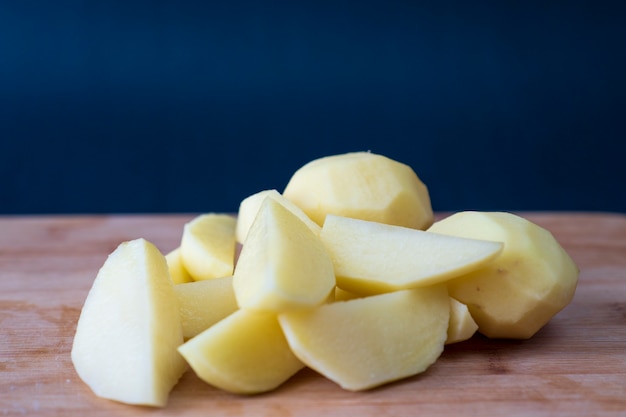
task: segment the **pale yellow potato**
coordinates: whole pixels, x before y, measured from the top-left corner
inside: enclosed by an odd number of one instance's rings
[[[451,296],[468,306],[470,312],[479,327],[479,332],[489,337],[525,339],[531,337],[572,300],[578,281],[579,269],[551,233],[545,229],[517,215],[503,212],[479,212],[467,211],[454,214],[435,223],[428,231],[477,239],[504,241],[504,249],[498,258],[485,267],[452,280],[447,283]]]
[[[446,344],[451,344],[456,343],[470,339],[475,334],[478,329],[478,326],[472,317],[467,306],[450,296],[450,318],[448,327]]]
[[[253,222],[264,199],[268,197],[277,201],[294,214],[308,226],[315,234],[319,235],[321,228],[318,224],[311,220],[300,208],[280,194],[276,189],[269,189],[258,192],[249,196],[242,200],[239,207],[237,219],[236,234],[237,242],[243,244],[247,235],[249,229]]]
[[[319,235],[332,258],[338,287],[356,294],[368,295],[436,284],[450,279],[486,265],[498,256],[504,245],[500,242],[454,237],[403,227],[333,215],[329,213]]]
[[[184,283],[193,281],[193,278],[186,269],[182,261],[180,247],[178,247],[166,254],[165,257],[168,265],[169,273],[173,283],[176,284]]]
[[[305,366],[292,352],[279,325],[275,314],[254,312],[247,310],[238,310],[179,347],[179,351],[190,365],[199,378],[216,387],[233,393],[244,394],[258,394],[275,389]]]
[[[348,390],[355,391],[365,390],[420,373],[433,364],[443,351],[446,338],[450,311],[449,298],[444,285],[438,285],[389,293],[326,304],[315,308],[288,312],[279,315],[279,321],[290,346],[298,358],[308,366]]]
[[[298,206],[317,224],[323,225],[326,215],[331,214],[420,229],[425,229],[433,223],[433,213],[428,189],[410,166],[381,155],[368,152],[355,152],[330,156],[314,160],[304,165],[293,174],[283,192],[283,196]]]
[[[176,349],[183,341],[178,302],[168,271],[165,258],[154,245],[142,239],[121,243],[116,250],[109,255],[94,281],[83,306],[72,345],[71,358],[77,373],[97,396],[125,403],[160,407],[166,405],[169,393],[187,367]]]
[[[235,238],[236,218],[228,214],[208,213],[196,217],[184,225],[180,248],[182,263],[194,280],[201,280],[229,276],[233,274],[235,260],[236,242]]]
[[[238,309],[232,285],[232,276],[191,282],[175,285],[174,289],[179,301],[181,320],[184,338],[187,340],[195,336],[234,312]]]
[[[332,261],[320,238],[294,214],[272,198],[265,198],[251,227],[238,259],[233,278],[233,286],[239,307],[253,310],[279,312],[295,308],[311,307],[325,302],[334,294],[335,278]]]

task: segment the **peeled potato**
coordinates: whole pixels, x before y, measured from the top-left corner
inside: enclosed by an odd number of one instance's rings
[[[200,333],[219,321],[236,311],[238,308],[235,297],[232,282],[232,276],[219,278],[191,282],[175,285],[174,289],[179,302],[183,335],[186,340]]]
[[[193,277],[189,273],[183,263],[181,255],[180,246],[165,255],[171,279],[174,284],[184,283],[193,281]]]
[[[483,240],[454,237],[415,229],[333,215],[328,215],[321,232],[320,236],[332,258],[338,287],[353,293],[366,295],[418,287],[440,283],[485,265],[498,256],[502,249],[502,243]]]
[[[283,192],[283,196],[298,206],[317,224],[323,225],[326,215],[331,214],[420,229],[425,229],[433,223],[433,214],[428,189],[411,167],[381,155],[369,152],[355,152],[330,156],[314,160],[304,165],[293,174]]]
[[[97,396],[125,403],[161,407],[166,405],[169,393],[187,367],[176,350],[183,341],[178,302],[169,276],[165,258],[153,244],[143,239],[136,239],[121,244],[110,254],[95,279],[82,309],[73,341],[71,356],[72,362],[79,376],[93,391]]]
[[[451,296],[468,306],[470,312],[479,327],[479,332],[489,337],[525,339],[531,337],[572,300],[577,284],[579,270],[573,261],[549,231],[517,215],[503,212],[475,212],[469,211],[454,214],[435,223],[429,230],[438,233],[477,239],[504,241],[504,249],[498,258],[483,268],[473,271],[447,282]]]
[[[450,310],[448,294],[444,286],[441,285],[394,292],[326,304],[315,308],[279,314],[280,324],[293,351],[306,365],[348,390],[356,391],[368,389],[422,372],[435,362],[442,352],[446,340]]]
[[[450,296],[450,318],[447,333],[446,345],[456,343],[470,339],[478,329],[478,326],[472,317],[467,306]]]
[[[242,308],[260,311],[280,312],[296,308],[313,307],[326,301],[333,293],[335,285],[335,278],[332,261],[320,238],[294,214],[272,198],[266,198],[263,203],[250,229],[236,266],[233,279],[233,285],[238,305]]]
[[[239,243],[244,243],[245,239],[262,203],[267,197],[272,198],[293,213],[301,220],[317,235],[319,235],[321,228],[318,224],[313,221],[297,206],[283,196],[275,189],[261,191],[247,197],[241,201],[238,212],[236,231],[236,238]]]
[[[200,280],[228,276],[233,274],[236,245],[235,233],[236,223],[235,217],[226,214],[208,213],[196,217],[184,226],[180,247],[182,263],[194,280]]]
[[[237,311],[185,343],[178,349],[199,377],[209,384],[230,392],[242,394],[255,394],[273,390],[305,366],[292,352],[285,338],[275,315],[271,313],[262,313],[243,310]]]

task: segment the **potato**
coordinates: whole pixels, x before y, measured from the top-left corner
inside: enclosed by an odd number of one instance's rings
[[[467,211],[454,214],[435,223],[428,231],[438,233],[477,239],[504,241],[504,249],[500,256],[487,266],[447,282],[450,295],[468,306],[470,312],[479,327],[479,332],[489,337],[525,339],[531,337],[545,325],[549,320],[569,303],[573,297],[577,283],[579,271],[576,265],[550,232],[517,215],[503,212],[479,212]]]
[[[314,222],[297,206],[283,196],[275,189],[261,191],[249,196],[242,200],[239,207],[237,219],[236,234],[237,242],[242,243],[245,241],[248,231],[256,216],[263,200],[267,197],[272,198],[294,214],[301,220],[317,235],[319,235],[321,228],[318,224]]]
[[[503,244],[499,242],[454,237],[403,227],[328,214],[322,229],[320,236],[332,258],[338,287],[357,294],[366,295],[411,288],[439,283],[487,264],[501,253]]]
[[[381,155],[368,152],[355,152],[325,157],[314,160],[303,166],[293,174],[283,192],[283,196],[298,206],[314,221],[321,226],[327,214],[332,214],[413,228],[424,229],[433,223],[433,214],[428,189],[415,173],[411,167]]]
[[[169,275],[165,258],[154,245],[142,238],[120,244],[116,250],[110,254],[95,279],[83,306],[72,345],[71,358],[78,375],[93,391],[97,396],[131,404],[154,406],[165,406],[169,393],[187,367],[177,351],[178,346],[184,342],[179,314],[179,307]]]
[[[450,318],[447,333],[446,345],[460,342],[469,339],[474,335],[478,328],[478,326],[472,317],[467,306],[450,296]]]
[[[355,391],[368,389],[422,372],[435,362],[442,352],[446,338],[450,311],[449,298],[444,285],[405,290],[322,305],[316,308],[283,313],[279,315],[279,321],[291,348],[298,358],[308,366],[348,390]]]
[[[240,394],[257,394],[275,389],[299,370],[305,366],[292,352],[280,327],[275,314],[254,312],[246,310],[238,310],[232,314],[185,343],[178,349],[198,376],[207,383],[227,391]]]
[[[186,340],[200,333],[238,309],[232,284],[232,276],[219,278],[191,282],[175,285],[174,289],[179,302],[181,321],[183,331],[183,335]]]
[[[170,276],[173,283],[176,284],[184,283],[193,281],[193,277],[189,273],[183,264],[181,256],[180,246],[166,254],[165,256],[168,266]]]
[[[281,312],[293,308],[313,307],[326,301],[333,293],[335,285],[335,278],[332,261],[319,237],[294,214],[272,198],[266,198],[263,202],[245,240],[234,272],[233,285],[239,307],[261,311]]]
[[[236,246],[235,234],[236,224],[236,217],[226,214],[208,213],[198,216],[184,225],[180,248],[182,261],[185,268],[195,281],[232,275],[234,267]]]

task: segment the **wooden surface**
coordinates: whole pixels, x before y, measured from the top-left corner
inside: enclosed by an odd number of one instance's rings
[[[159,415],[274,416],[391,416],[414,415],[443,416],[518,416],[527,415],[626,416],[626,216],[617,214],[558,214],[524,213],[525,217],[551,230],[582,269],[575,299],[530,341],[496,341],[477,336],[467,342],[447,347],[441,359],[424,374],[368,392],[350,393],[309,370],[302,371],[275,392],[253,397],[236,396],[217,390],[200,381],[190,370],[172,392],[167,408],[157,410],[121,404],[95,397],[76,375],[69,354],[76,323],[85,297],[98,270],[107,256],[121,241],[144,237],[166,252],[178,246],[183,224],[193,216],[0,217],[0,415],[119,416]]]

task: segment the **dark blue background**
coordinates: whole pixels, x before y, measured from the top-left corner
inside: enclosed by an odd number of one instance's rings
[[[409,163],[430,188],[434,210],[591,210],[626,211],[625,169],[626,143],[626,21],[623,2],[399,2],[222,3],[178,1],[40,1],[0,2],[0,213],[177,212],[235,211],[241,198],[267,187],[282,190],[294,170],[310,160],[325,155],[367,149]]]

